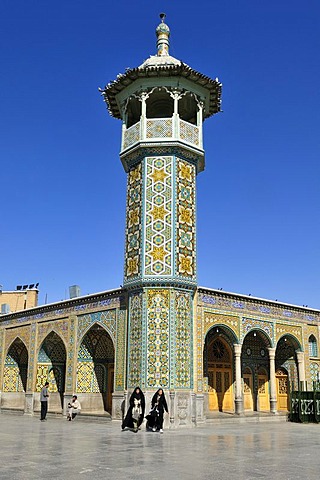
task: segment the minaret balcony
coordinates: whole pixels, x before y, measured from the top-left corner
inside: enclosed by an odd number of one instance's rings
[[[141,117],[139,121],[127,129],[124,123],[123,128],[121,153],[141,142],[161,143],[174,142],[179,141],[196,148],[202,150],[203,146],[202,141],[202,128],[187,121],[181,119],[177,114],[172,117],[166,118],[145,118]]]

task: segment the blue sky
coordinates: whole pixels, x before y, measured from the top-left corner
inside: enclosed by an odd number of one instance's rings
[[[16,285],[40,282],[39,303],[59,301],[68,297],[68,286],[78,284],[83,295],[119,287],[123,280],[126,177],[119,159],[121,122],[109,116],[98,90],[128,67],[136,67],[155,51],[155,28],[159,22],[159,13],[165,11],[171,31],[170,53],[204,74],[223,82],[223,112],[207,120],[204,127],[206,170],[198,176],[198,285],[291,303],[320,308],[319,178],[320,174],[320,91],[319,87],[320,65],[320,4],[315,0],[300,2],[293,0],[230,0],[226,2],[203,1],[193,2],[179,0],[119,2],[69,0],[53,2],[3,0],[0,10],[0,106],[0,192],[1,212],[0,243],[0,282],[6,291],[15,289]]]

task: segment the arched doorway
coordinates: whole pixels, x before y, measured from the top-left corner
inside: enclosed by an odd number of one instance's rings
[[[287,373],[288,381],[288,389],[295,390],[299,390],[299,380],[297,362],[297,358],[296,351],[300,350],[300,346],[298,342],[295,338],[290,335],[286,335],[278,340],[276,349],[275,362],[275,367],[276,371],[281,370],[281,369]]]
[[[63,400],[65,388],[66,353],[65,345],[59,335],[52,331],[44,340],[39,350],[38,358],[36,384],[36,391],[39,393],[47,380],[49,383],[49,390],[50,398],[48,406],[49,411],[60,412],[63,407]]]
[[[3,376],[3,383],[2,406],[3,408],[24,409],[25,395],[27,387],[28,352],[26,346],[20,338],[16,338],[9,348],[5,360]]]
[[[214,411],[234,411],[233,387],[232,389],[233,381],[232,354],[231,344],[230,346],[227,336],[223,333],[221,328],[214,328],[207,334],[204,351],[204,376],[208,378],[208,396],[209,410]]]
[[[266,335],[260,330],[248,332],[243,342],[241,358],[243,377],[243,385],[244,409],[254,411],[270,411],[269,392],[269,363],[268,348],[270,345],[270,341]]]
[[[77,393],[81,394],[81,400],[83,411],[100,412],[106,411],[111,413],[112,409],[112,398],[114,375],[114,360],[115,354],[113,342],[107,331],[100,324],[94,324],[83,337],[78,353],[77,375],[76,388]]]
[[[279,368],[276,372],[276,380],[277,402],[277,409],[280,411],[288,411],[289,409],[289,402],[288,379],[288,374],[286,370],[282,367],[283,368]]]

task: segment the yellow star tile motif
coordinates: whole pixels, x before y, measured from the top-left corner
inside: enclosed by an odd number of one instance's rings
[[[186,223],[190,225],[192,225],[192,212],[191,210],[180,206],[179,209],[179,221],[182,223]]]
[[[129,227],[131,227],[133,225],[137,225],[139,222],[139,209],[137,208],[135,209],[131,209],[133,210],[129,211]]]
[[[135,170],[130,171],[130,180],[131,182],[135,182],[140,179],[140,166],[139,166],[134,169]]]
[[[159,206],[161,207],[156,206],[155,205],[150,213],[153,217],[153,220],[159,219],[163,220],[165,216],[168,212],[167,213],[164,207],[165,206]]]
[[[156,169],[150,176],[156,184],[156,182],[163,182],[163,180],[169,175],[162,169],[160,170]]]
[[[152,256],[154,261],[160,260],[158,261],[163,261],[165,254],[166,254],[163,248],[164,247],[154,247],[153,251],[151,252],[151,256]]]
[[[138,274],[138,262],[137,257],[133,258],[129,258],[127,262],[127,276],[130,276],[134,274]]]
[[[191,167],[187,165],[181,164],[180,165],[180,176],[183,178],[189,180],[187,181],[191,181]]]
[[[191,275],[193,274],[192,265],[192,260],[190,257],[186,257],[183,255],[179,255],[179,264],[180,262],[179,268],[179,272],[184,273]]]

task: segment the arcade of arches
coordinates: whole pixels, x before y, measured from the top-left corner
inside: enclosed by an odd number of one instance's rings
[[[246,413],[251,411],[272,412],[288,410],[288,394],[291,388],[312,388],[313,382],[319,380],[320,364],[318,353],[320,314],[316,311],[308,312],[308,319],[296,308],[266,306],[253,299],[235,301],[225,293],[199,290],[196,300],[197,317],[185,323],[185,310],[179,311],[176,317],[159,317],[160,325],[166,326],[158,335],[162,343],[158,371],[162,375],[161,360],[165,361],[168,386],[165,390],[169,404],[172,425],[198,424],[217,412]],[[64,413],[66,404],[75,392],[78,396],[84,413],[105,415],[120,420],[124,404],[133,387],[131,383],[132,372],[127,365],[134,366],[135,379],[145,391],[148,403],[157,386],[146,386],[148,358],[143,356],[151,344],[152,334],[144,335],[141,324],[135,321],[133,333],[128,337],[128,313],[129,303],[123,289],[100,294],[84,300],[80,299],[4,316],[0,324],[0,397],[2,410],[12,409],[31,414],[40,410],[39,392],[47,379],[50,385],[49,412]],[[185,369],[188,357],[190,361],[191,390],[174,388],[174,382],[178,379],[181,385],[180,362]],[[249,317],[254,307],[261,314]],[[194,324],[193,335],[188,333],[192,320]],[[169,329],[175,336],[168,341]],[[152,324],[146,328],[157,328]],[[192,411],[196,412],[192,420]]]
[[[272,347],[271,343],[264,331],[256,330],[251,331],[245,337],[241,345],[235,342],[236,338],[223,324],[210,329],[206,336],[203,357],[204,376],[207,381],[208,403],[208,411],[216,411],[233,412],[238,409],[235,400],[237,396],[242,399],[242,405],[237,413],[252,411],[275,411],[275,404],[278,411],[288,411],[289,405],[289,388],[297,389],[299,384],[299,357],[301,361],[301,347],[296,339],[288,335],[279,339],[276,348]],[[300,368],[300,375],[304,380],[304,376]],[[238,379],[236,374],[237,370],[236,363],[238,363]]]

